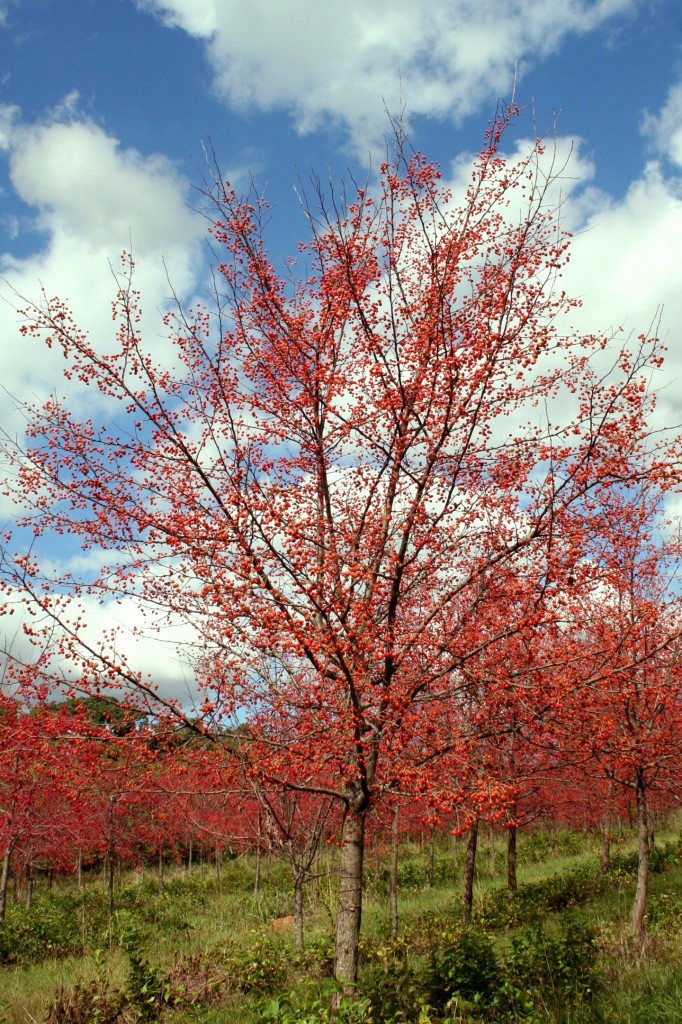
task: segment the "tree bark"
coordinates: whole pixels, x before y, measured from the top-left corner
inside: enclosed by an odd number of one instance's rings
[[[0,876],[0,921],[4,921],[6,913],[6,908],[7,890],[9,877],[10,865],[12,850],[12,845],[8,844],[3,858],[2,869]]]
[[[605,821],[602,828],[602,841],[600,865],[600,870],[602,875],[606,875],[609,871],[610,863],[611,828],[609,822]]]
[[[344,820],[340,869],[340,885],[336,923],[334,969],[334,976],[340,988],[332,1004],[337,1008],[342,996],[354,996],[358,970],[358,950],[361,924],[363,867],[365,820],[365,811],[356,811],[349,809]]]
[[[26,910],[30,911],[32,904],[33,893],[34,889],[35,877],[33,863],[29,862],[27,869],[27,881],[26,904]]]
[[[429,842],[428,876],[428,881],[431,888],[434,884],[435,854],[435,832],[436,826],[432,823],[430,827]]]
[[[507,885],[508,895],[510,899],[516,898],[517,890],[517,830],[515,826],[508,828],[507,845]]]
[[[391,852],[389,896],[390,939],[394,940],[397,936],[398,922],[398,897],[397,893],[398,883],[399,826],[400,806],[396,803],[393,816],[391,835]]]
[[[304,884],[305,872],[301,870],[294,873],[294,940],[295,948],[299,950],[303,948],[304,933],[303,930],[304,908]]]
[[[465,927],[470,925],[473,902],[473,886],[479,822],[477,818],[470,826],[466,850],[462,897],[462,922]]]
[[[632,932],[634,937],[641,940],[643,934],[648,885],[650,838],[645,784],[642,770],[638,769],[636,777],[636,800],[638,835],[638,867],[636,888],[632,919]]]
[[[113,855],[109,853],[108,860],[108,876],[107,895],[108,917],[109,924],[110,926],[113,918],[114,900],[115,859]]]

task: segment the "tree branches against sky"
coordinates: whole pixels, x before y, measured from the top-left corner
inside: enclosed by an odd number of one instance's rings
[[[10,435],[22,432],[22,419],[11,397],[29,398],[65,388],[57,361],[19,337],[16,293],[37,301],[41,290],[64,297],[97,344],[112,345],[110,303],[116,292],[112,273],[123,249],[134,251],[149,343],[164,344],[161,316],[174,292],[187,301],[202,297],[210,283],[200,187],[205,144],[238,191],[254,183],[273,204],[267,239],[274,263],[284,260],[307,230],[293,186],[315,168],[322,177],[366,176],[384,157],[388,113],[403,112],[412,143],[440,164],[456,190],[461,187],[499,100],[509,101],[516,80],[516,101],[527,110],[507,143],[524,152],[524,138],[548,132],[566,166],[563,223],[577,234],[563,285],[584,299],[584,329],[646,331],[662,306],[661,329],[671,346],[658,409],[667,422],[682,421],[682,300],[679,282],[682,227],[682,12],[676,0],[437,0],[421,5],[405,0],[347,0],[346,4],[307,0],[71,0],[0,0],[0,275],[5,279],[0,310],[0,423]]]

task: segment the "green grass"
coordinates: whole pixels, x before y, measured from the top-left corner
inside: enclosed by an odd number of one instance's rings
[[[0,1019],[3,1024],[41,1023],[58,988],[98,982],[103,993],[130,988],[133,968],[121,945],[129,945],[138,961],[137,986],[166,983],[181,1005],[164,1009],[160,1019],[171,1024],[254,1024],[265,1020],[261,1006],[284,990],[300,1003],[328,1000],[328,959],[336,885],[333,866],[320,883],[320,906],[307,908],[306,927],[307,953],[301,958],[294,955],[291,935],[274,936],[269,922],[294,910],[286,865],[274,863],[265,871],[259,896],[253,897],[253,865],[241,859],[224,864],[220,888],[208,871],[202,883],[197,867],[189,878],[180,869],[169,871],[165,889],[160,892],[154,880],[124,876],[111,929],[106,919],[104,894],[99,879],[86,883],[86,915],[73,910],[80,898],[71,882],[37,894],[30,919],[21,908],[9,907],[8,922],[20,936],[38,930],[26,947],[38,962],[0,967]],[[513,911],[518,919],[506,921],[504,846],[498,839],[494,871],[486,842],[479,851],[480,870],[475,887],[475,908],[499,907],[487,929],[500,976],[530,987],[528,996],[511,996],[507,981],[505,1010],[490,1008],[482,1017],[475,1003],[463,1003],[447,1017],[423,1013],[422,1024],[438,1020],[465,1022],[482,1020],[556,1024],[671,1024],[682,1020],[682,865],[671,852],[662,873],[651,875],[649,927],[644,947],[638,949],[627,936],[634,883],[627,871],[616,872],[602,885],[598,872],[598,844],[593,838],[558,833],[553,847],[548,836],[519,837],[519,900]],[[387,865],[382,860],[378,879],[368,856],[367,891],[364,910],[362,985],[405,1003],[423,997],[424,978],[440,964],[459,972],[459,892],[462,852],[456,870],[448,844],[437,850],[434,887],[427,885],[427,852],[415,844],[405,845],[400,857],[400,943],[388,944]],[[564,983],[546,958],[561,956],[567,927],[597,936],[601,982],[589,998],[558,998],[556,986]],[[543,900],[560,904],[568,891],[569,908],[543,913],[539,933],[536,910]],[[48,957],[51,942],[80,945],[68,956]],[[544,991],[527,980],[530,963],[533,975],[549,970]],[[283,1024],[324,1020],[318,1015],[280,1017]],[[120,1024],[139,1019],[140,1007],[128,1006]],[[618,850],[625,855],[632,849],[632,836],[623,835]],[[677,837],[672,833],[656,835],[659,849]],[[374,1013],[371,1024],[385,1024],[386,1018]],[[402,1020],[419,1021],[414,1009]],[[97,1024],[97,1016],[82,1021]]]

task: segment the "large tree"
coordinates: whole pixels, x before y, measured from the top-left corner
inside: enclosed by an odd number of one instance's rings
[[[205,714],[249,722],[231,748],[263,782],[338,798],[344,819],[334,971],[342,989],[351,990],[356,980],[366,813],[381,788],[408,791],[433,770],[439,751],[414,740],[434,707],[448,706],[449,731],[440,733],[444,753],[455,749],[458,706],[470,708],[482,692],[466,667],[516,633],[538,627],[551,591],[573,556],[559,537],[599,528],[593,491],[659,471],[673,459],[663,440],[647,443],[648,399],[642,381],[660,359],[658,341],[644,338],[613,355],[614,372],[605,380],[600,361],[609,338],[576,336],[567,325],[573,305],[559,287],[568,244],[552,201],[558,169],[538,141],[522,161],[506,162],[499,147],[514,112],[508,111],[491,126],[464,195],[452,196],[436,169],[397,135],[395,153],[376,182],[341,195],[318,188],[305,206],[310,236],[281,275],[265,253],[263,199],[242,200],[218,177],[211,192],[217,260],[214,306],[168,314],[168,350],[158,359],[144,343],[130,257],[126,257],[114,314],[119,330],[111,354],[90,342],[59,298],[26,307],[24,332],[63,350],[66,376],[100,392],[99,422],[80,419],[58,399],[28,410],[28,444],[16,454],[20,500],[33,495],[33,508],[19,517],[18,534],[76,536],[86,551],[106,552],[107,567],[90,575],[49,574],[35,552],[7,561],[7,590],[24,594],[35,613],[29,630],[41,645],[41,672],[54,668],[46,634],[80,679],[97,686],[118,681],[141,695],[154,696],[153,682],[124,661],[113,635],[94,642],[83,625],[80,598],[135,598],[165,619],[184,617],[196,630]]]

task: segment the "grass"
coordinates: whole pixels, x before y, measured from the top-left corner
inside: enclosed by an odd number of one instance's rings
[[[166,888],[160,892],[154,881],[124,876],[112,929],[101,916],[101,881],[87,882],[88,908],[98,923],[86,937],[87,953],[0,968],[0,1020],[5,1024],[42,1023],[60,985],[68,989],[98,980],[103,990],[113,991],[131,986],[131,962],[120,943],[131,942],[145,986],[167,978],[184,1005],[163,1010],[162,1019],[170,1024],[256,1024],[267,1019],[260,1007],[278,991],[287,990],[310,1002],[328,988],[325,973],[335,893],[334,871],[322,879],[319,907],[307,909],[305,958],[296,960],[289,935],[274,936],[269,922],[294,910],[286,865],[273,863],[264,874],[258,898],[253,897],[253,865],[241,859],[224,864],[220,888],[208,873],[202,883],[197,867],[189,877],[178,869],[168,872]],[[664,873],[651,875],[649,929],[642,950],[627,938],[634,880],[623,874],[610,878],[607,887],[577,900],[569,912],[545,913],[539,938],[528,938],[530,925],[488,928],[496,958],[504,965],[520,941],[526,956],[540,956],[545,948],[555,950],[568,920],[597,935],[602,984],[590,1002],[559,1000],[554,991],[532,995],[533,1007],[514,1016],[479,1016],[475,1005],[460,1007],[459,1016],[436,1019],[544,1022],[559,1024],[673,1024],[682,1018],[682,867],[672,859]],[[402,944],[389,945],[385,862],[377,879],[369,863],[363,923],[365,962],[360,983],[402,997],[411,984],[416,987],[429,962],[431,935],[447,931],[452,955],[458,923],[461,857],[456,871],[449,849],[439,849],[436,859],[436,886],[427,885],[426,850],[408,843],[401,852],[400,921]],[[548,838],[519,837],[519,885],[528,894],[549,892],[551,896],[581,870],[597,874],[598,847],[589,836],[557,835],[555,853]],[[475,907],[502,900],[504,852],[499,841],[494,872],[486,844],[480,851]],[[50,895],[38,893],[31,919],[61,899],[74,899],[72,883],[65,882]],[[672,831],[657,837],[657,846],[676,837]],[[622,836],[619,849],[627,853],[631,838]],[[193,992],[204,1005],[186,1005]],[[209,990],[213,981],[219,990],[212,1004]],[[323,1017],[288,1017],[294,1023]],[[137,1008],[119,1020],[134,1021]],[[384,1017],[373,1015],[372,1024],[384,1024]],[[55,929],[63,926],[55,910]],[[78,1019],[95,1024],[97,1016]]]

